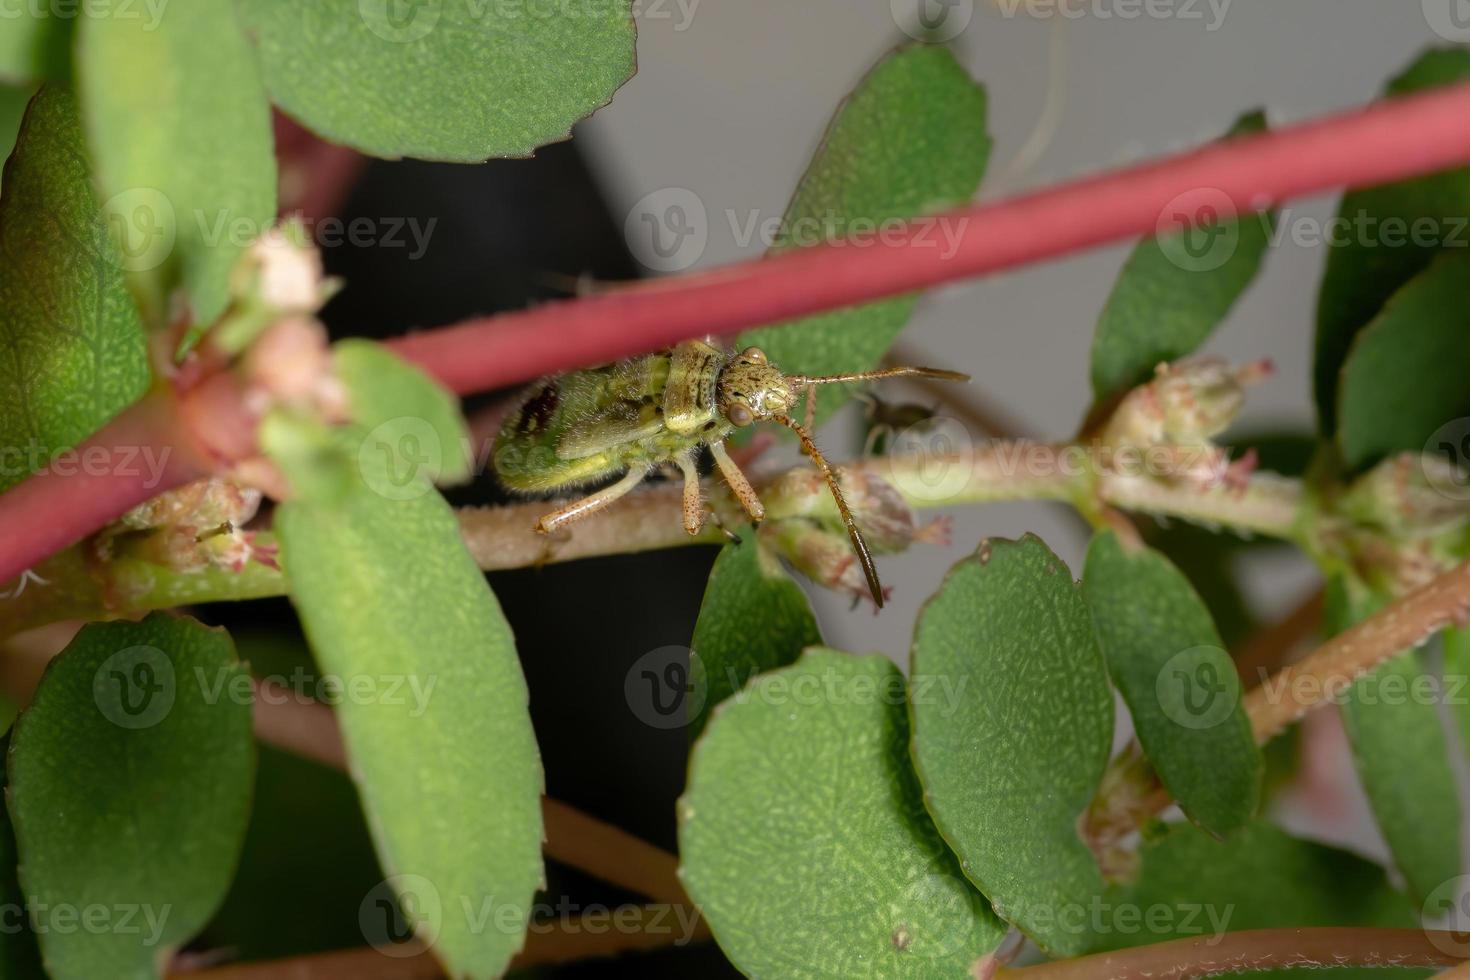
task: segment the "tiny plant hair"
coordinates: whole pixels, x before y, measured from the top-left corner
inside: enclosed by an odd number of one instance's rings
[[[721,474],[754,523],[764,519],[764,507],[751,484],[726,450],[725,441],[733,431],[764,420],[792,429],[828,484],[877,607],[883,606],[883,591],[869,550],[832,469],[809,433],[816,385],[909,377],[967,382],[968,376],[959,372],[906,366],[831,376],[786,375],[757,347],[734,353],[706,341],[686,341],[669,350],[547,378],[530,387],[503,424],[492,456],[496,475],[509,490],[540,493],[563,491],[623,473],[620,480],[542,516],[536,530],[548,535],[601,510],[639,485],[655,468],[672,462],[684,478],[683,523],[692,536],[703,528],[705,508],[696,465],[699,450],[708,447]],[[806,398],[806,425],[798,423],[790,414],[803,394]]]

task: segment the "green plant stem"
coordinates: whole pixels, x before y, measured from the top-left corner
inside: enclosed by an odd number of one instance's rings
[[[1129,476],[1097,475],[1075,461],[1087,459],[1081,448],[1020,441],[990,443],[954,456],[901,456],[870,459],[845,469],[892,483],[910,506],[921,509],[1014,500],[1049,500],[1070,503],[1085,511],[1095,503],[1288,539],[1296,537],[1303,497],[1300,483],[1270,474],[1255,474],[1244,488],[1205,489]],[[181,572],[135,558],[91,559],[86,543],[54,556],[35,571],[47,584],[30,584],[17,596],[0,600],[0,636],[63,619],[107,619],[208,601],[242,600],[286,594],[287,580],[283,571],[253,562],[239,573],[217,568]],[[693,538],[682,529],[680,488],[668,484],[645,487],[573,528],[565,539],[549,539],[534,532],[535,521],[552,506],[543,501],[461,510],[460,519],[466,545],[482,569],[493,571],[695,544],[719,544],[724,534],[712,525]],[[818,481],[782,482],[779,476],[763,482],[765,489],[781,483],[787,498],[765,496],[769,517],[824,516],[836,520],[836,507]],[[715,490],[711,499],[726,526],[736,528],[744,519],[726,493]],[[256,536],[257,545],[273,546],[273,535],[265,531]]]
[[[1350,927],[1251,930],[1176,940],[1032,966],[1002,969],[989,975],[1004,980],[1150,980],[1161,977],[1184,980],[1269,968],[1380,967],[1444,967],[1461,962],[1465,957],[1445,951],[1463,948],[1455,933],[1420,930]]]

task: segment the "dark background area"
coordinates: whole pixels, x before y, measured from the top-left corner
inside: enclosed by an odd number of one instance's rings
[[[332,245],[323,249],[328,273],[343,278],[344,288],[323,312],[334,337],[383,337],[564,297],[578,275],[601,280],[631,279],[639,273],[575,143],[546,146],[533,159],[496,161],[473,167],[407,161],[366,163],[340,211],[343,221],[366,217],[380,228],[399,219],[435,220],[426,251],[415,259],[411,237],[406,247]],[[515,633],[531,694],[531,710],[546,770],[547,794],[671,851],[676,850],[674,804],[685,780],[686,730],[646,725],[629,704],[623,686],[635,661],[654,650],[688,645],[715,548],[691,547],[647,555],[623,556],[491,574],[489,579]],[[365,944],[358,907],[381,878],[351,785],[342,775],[263,747],[256,806],[239,878],[218,918],[197,947],[231,947],[244,959],[270,958]],[[203,611],[205,620],[228,627],[258,675],[310,662],[294,613],[285,599],[259,603],[215,605]],[[536,977],[738,977],[711,942],[699,946],[535,970]],[[538,901],[584,908],[639,899],[550,861],[547,891]],[[448,494],[455,505],[495,503],[505,499],[489,474],[479,474],[473,484]],[[500,392],[471,401],[470,412],[505,396]]]

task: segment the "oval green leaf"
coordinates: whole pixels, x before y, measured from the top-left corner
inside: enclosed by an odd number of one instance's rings
[[[1356,336],[1373,319],[1397,290],[1426,268],[1445,246],[1463,250],[1470,241],[1465,218],[1470,215],[1470,166],[1417,179],[1346,193],[1337,214],[1338,230],[1330,249],[1318,300],[1314,373],[1317,404],[1323,434],[1332,435],[1338,424],[1340,376]],[[1459,46],[1428,50],[1387,87],[1390,98],[1470,79],[1470,49]]]
[[[926,813],[909,759],[903,678],[888,659],[812,649],[793,666],[760,676],[717,710],[693,751],[689,786],[678,807],[682,879],[726,954],[748,976],[832,978],[962,977],[1003,939],[1005,928],[963,876]]]
[[[431,0],[407,4],[392,0],[241,0],[241,12],[257,45],[272,100],[321,135],[378,156],[478,163],[491,157],[529,156],[537,147],[568,137],[571,125],[609,102],[614,92],[633,75],[636,31],[628,0],[581,0],[573,5],[540,0]]]
[[[770,250],[774,253],[866,232],[963,204],[975,195],[985,171],[992,142],[987,134],[986,90],[972,79],[947,48],[928,45],[908,45],[883,58],[839,108],[784,217],[781,236]],[[788,373],[816,375],[863,371],[875,368],[910,318],[916,298],[902,297],[745,332],[737,346],[760,346]],[[826,417],[849,398],[851,385],[832,385],[819,390],[817,418]],[[963,229],[936,218],[925,234],[935,249],[951,248]]]
[[[367,677],[378,691],[403,691],[400,697],[346,698],[336,711],[382,867],[403,901],[411,922],[453,976],[498,977],[523,941],[533,895],[543,882],[541,813],[542,771],[528,710],[528,694],[508,625],[482,574],[466,550],[453,512],[422,476],[401,481],[394,460],[356,450],[364,441],[339,432],[329,459],[296,457],[295,448],[311,441],[290,438],[279,419],[263,428],[263,443],[302,495],[278,508],[275,520],[293,599],[321,668],[351,686]],[[335,469],[335,479],[321,480],[322,467]]]
[[[794,663],[804,648],[823,642],[807,596],[783,568],[775,556],[761,547],[755,533],[746,529],[739,543],[724,546],[712,569],[691,642],[690,689],[700,693],[697,713],[689,721],[691,738],[698,736],[715,706],[740,689],[756,674]]]
[[[157,612],[141,622],[88,625],[45,672],[33,702],[16,723],[9,756],[9,806],[20,856],[20,878],[48,973],[55,980],[159,978],[171,954],[206,924],[226,895],[247,828],[255,765],[249,679],[226,632]]]
[[[1187,356],[1204,343],[1255,278],[1270,243],[1274,222],[1273,213],[1258,213],[1241,220],[1140,242],[1128,259],[1113,288],[1097,325],[1091,357],[1091,376],[1095,399],[1101,402],[1150,379],[1157,365]],[[1257,111],[1242,116],[1230,130],[1228,137],[1265,132],[1265,113]]]
[[[462,483],[472,476],[471,437],[457,398],[420,369],[391,353],[379,343],[358,339],[340,341],[333,348],[334,367],[347,392],[353,421],[368,432],[366,451],[387,454],[394,459],[394,468],[408,479],[418,479],[421,474],[437,485]]]
[[[1357,771],[1375,820],[1415,902],[1422,904],[1439,886],[1460,874],[1461,809],[1447,738],[1438,713],[1439,694],[1418,650],[1409,650],[1355,681],[1341,702],[1342,715]],[[1329,585],[1325,618],[1329,632],[1337,633],[1375,612],[1384,602],[1338,576]]]
[[[0,444],[13,449],[0,463],[0,492],[10,487],[47,463],[60,450],[71,448],[144,393],[151,377],[139,314],[124,284],[121,256],[116,252],[93,191],[75,97],[64,86],[45,85],[30,104],[13,154],[6,165],[0,207],[0,332],[10,353],[0,361]]]
[[[1188,817],[1213,835],[1223,837],[1243,827],[1254,815],[1260,799],[1263,762],[1241,703],[1241,683],[1206,606],[1182,574],[1163,556],[1146,548],[1127,553],[1115,534],[1107,533],[1095,537],[1087,553],[1083,590],[1110,673],[1129,708],[1139,742],[1163,783]]]
[[[1341,376],[1338,440],[1348,467],[1356,468],[1398,451],[1422,452],[1437,429],[1451,420],[1470,415],[1470,344],[1467,340],[1466,306],[1470,303],[1470,253],[1448,251],[1394,294],[1373,321],[1356,336]]]
[[[106,214],[122,251],[132,285],[150,325],[159,329],[171,323],[170,295],[178,285],[186,288],[194,324],[210,324],[227,306],[229,275],[240,253],[276,216],[276,175],[270,112],[255,57],[238,24],[233,0],[190,0],[169,5],[155,18],[123,15],[123,9],[83,17],[78,27],[78,89]],[[130,6],[134,0],[108,0]]]
[[[1068,911],[1082,906],[1104,886],[1098,866],[1078,833],[1078,821],[1095,794],[1108,761],[1113,727],[1113,699],[1088,610],[1067,568],[1038,537],[1028,535],[1018,542],[988,539],[975,556],[958,563],[920,614],[911,655],[913,675],[948,677],[963,696],[956,702],[913,695],[914,755],[930,812],[969,876],[1002,915],[1054,955],[1077,955],[1085,938],[1065,924]]]

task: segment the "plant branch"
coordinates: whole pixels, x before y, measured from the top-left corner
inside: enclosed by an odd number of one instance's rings
[[[171,395],[155,390],[75,448],[59,455],[48,467],[0,494],[0,583],[7,582],[47,558],[107,525],[131,508],[166,491],[208,475],[213,467],[206,453],[184,428]]]
[[[1460,963],[1464,957],[1447,951],[1463,948],[1455,933],[1408,929],[1345,927],[1252,930],[1176,940],[1072,959],[999,970],[994,976],[999,980],[1189,980],[1238,972],[1276,968],[1375,967],[1441,967]]]
[[[549,857],[654,900],[674,905],[691,904],[677,878],[677,858],[665,851],[559,801],[543,797],[542,810],[545,829],[545,852]],[[277,697],[261,697],[258,690],[253,705],[256,736],[263,742],[344,772],[347,768],[347,754],[334,713],[325,705],[305,701],[288,691]]]
[[[1352,682],[1398,654],[1418,646],[1449,625],[1464,625],[1470,617],[1470,562],[1466,562],[1436,578],[1331,639],[1299,663],[1287,666],[1246,694],[1244,703],[1258,742],[1264,743],[1313,709],[1338,698]]]
[[[1470,87],[1469,83],[1396,99],[1277,131],[1215,143],[1198,150],[993,203],[964,208],[936,218],[957,241],[952,250],[934,247],[932,217],[870,242],[819,245],[714,270],[412,334],[393,342],[399,353],[420,364],[458,393],[488,390],[710,334],[719,335],[1026,265],[1115,241],[1150,235],[1200,207],[1185,207],[1180,196],[1204,192],[1221,219],[1343,186],[1362,187],[1434,172],[1470,161]]]
[[[1009,500],[1053,500],[1085,507],[1093,501],[1282,537],[1291,537],[1303,495],[1299,483],[1259,473],[1243,488],[1202,489],[1181,483],[1146,487],[1144,478],[1092,476],[1081,448],[1025,442],[991,442],[962,455],[874,457],[842,469],[843,473],[879,478],[893,485],[911,507],[922,509]],[[285,573],[254,562],[238,573],[218,568],[179,572],[132,557],[89,562],[79,549],[70,549],[37,567],[46,584],[32,584],[11,599],[0,599],[0,636],[59,620],[109,618],[203,602],[250,599],[286,594]],[[493,571],[696,544],[720,544],[724,535],[714,526],[691,538],[682,528],[680,487],[656,483],[629,494],[592,519],[574,526],[563,540],[551,540],[533,531],[538,519],[553,505],[543,501],[460,510],[461,529],[468,549],[483,570]],[[835,506],[818,481],[791,482],[778,476],[762,480],[769,518],[824,516],[836,521]],[[721,489],[709,495],[727,527],[738,527],[744,515]],[[268,547],[275,542],[268,532],[260,532],[255,543]]]
[[[512,959],[510,971],[682,945],[708,940],[710,933],[702,919],[678,922],[661,906],[628,906],[585,912],[574,918],[532,924],[523,950]],[[208,969],[169,972],[169,980],[294,980],[435,980],[445,975],[429,952],[406,945],[390,956],[373,948],[352,949],[271,961],[236,964]]]
[[[703,273],[409,335],[392,345],[459,393],[489,389],[665,346],[685,338],[776,322],[1020,266],[1176,226],[1182,212],[1181,195],[1207,191],[1219,219],[1341,186],[1361,187],[1434,172],[1470,161],[1470,83],[1391,100],[1279,131],[1212,144],[1197,151],[913,223],[903,232],[865,244],[832,243]],[[136,445],[170,450],[167,478],[147,486],[112,467],[93,477],[63,477],[52,469],[30,477],[0,497],[0,582],[5,582],[101,528],[141,501],[244,457],[202,454],[186,425],[164,410],[169,399],[156,394],[127,410],[85,443],[103,454]],[[227,399],[210,401],[217,434],[230,433],[236,450],[253,442],[253,419]],[[959,240],[953,252],[938,250],[930,236],[935,219],[950,223]]]

